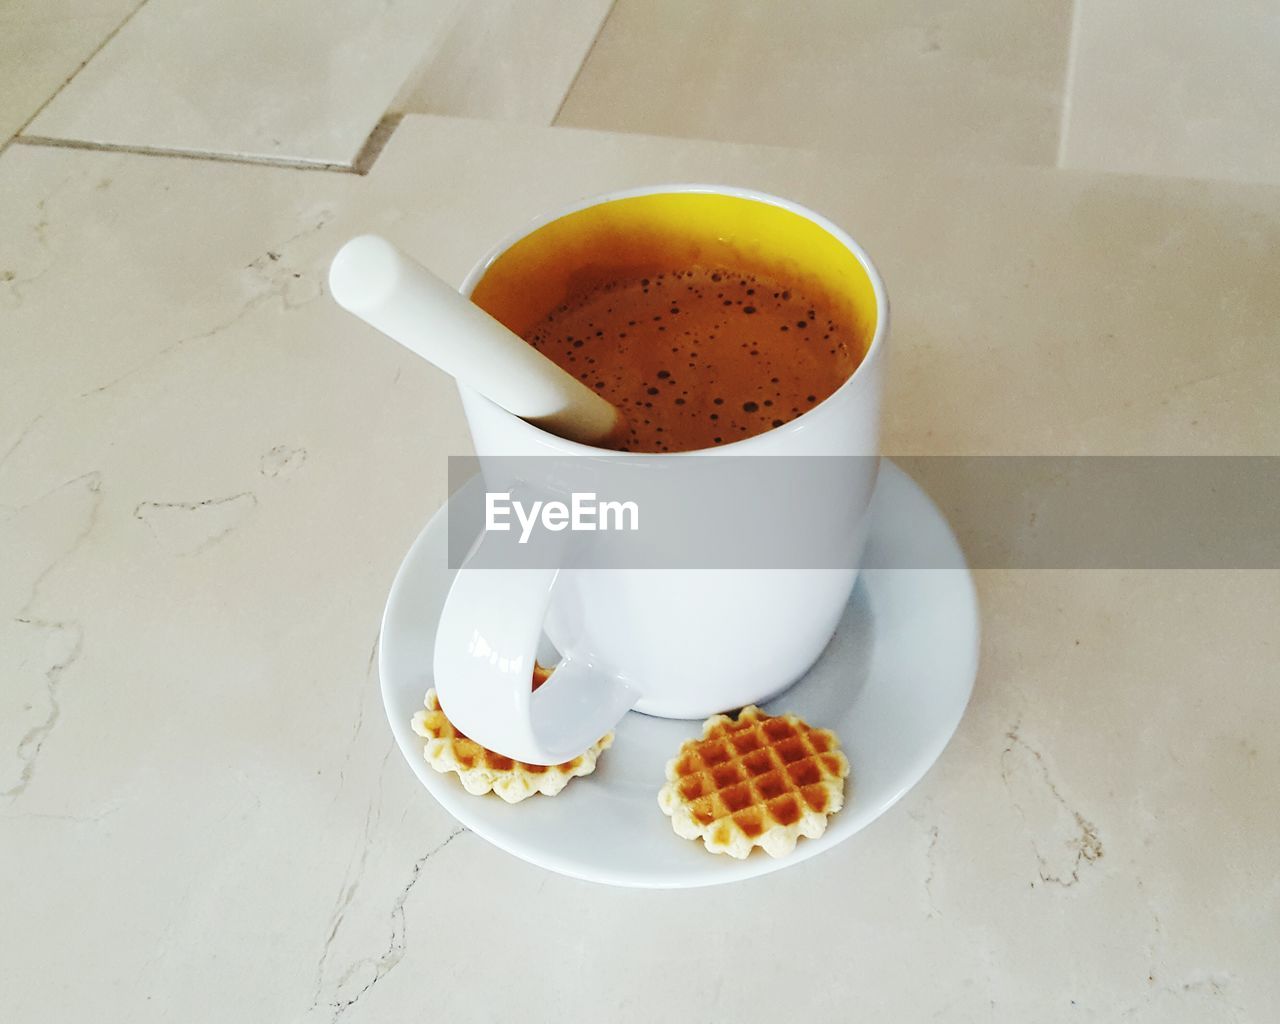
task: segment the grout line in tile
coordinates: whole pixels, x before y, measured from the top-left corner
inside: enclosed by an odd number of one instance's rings
[[[572,79],[564,93],[558,106],[550,122],[550,126],[556,126],[570,95],[577,84],[582,72],[592,55],[616,8],[618,0],[612,0],[609,9],[601,20],[598,29],[589,46],[584,54]]]
[[[121,31],[146,4],[149,0],[141,0],[122,20],[76,67],[38,108],[0,148],[0,152],[10,144],[20,138],[22,134],[59,95],[66,87]]]
[[[1073,0],[1066,66],[1063,79],[1058,144],[1055,164],[1056,168],[1063,168],[1066,154],[1074,84],[1081,16],[1082,0]]]
[[[372,130],[356,156],[350,171],[362,176],[367,175],[406,115],[399,113],[392,113],[384,116]]]
[[[365,174],[367,170],[358,170],[353,166],[342,164],[284,160],[261,157],[239,156],[215,152],[191,151],[128,145],[109,144],[38,136],[19,135],[12,139],[12,143],[26,146],[70,149],[100,152],[123,153],[147,156],[258,166],[276,167],[281,169]]]

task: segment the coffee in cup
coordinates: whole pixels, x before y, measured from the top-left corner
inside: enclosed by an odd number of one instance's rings
[[[696,266],[610,280],[567,298],[526,334],[526,341],[624,412],[628,425],[614,446],[637,452],[678,452],[720,446],[782,426],[830,396],[854,372],[863,355],[862,341],[850,325],[838,321],[826,296],[810,296],[762,272],[726,267]]]

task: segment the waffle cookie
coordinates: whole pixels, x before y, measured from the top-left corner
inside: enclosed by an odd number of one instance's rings
[[[614,734],[608,733],[582,754],[572,760],[553,766],[533,765],[511,759],[485,748],[456,729],[441,709],[433,687],[426,694],[423,710],[416,713],[412,721],[413,730],[426,740],[424,755],[428,763],[440,773],[456,772],[468,793],[480,795],[493,791],[509,803],[516,803],[536,793],[551,796],[558,794],[572,778],[592,774],[600,753],[612,744]],[[535,687],[545,680],[545,675],[539,681],[535,673]]]
[[[829,730],[812,728],[794,715],[769,716],[753,705],[741,710],[736,721],[722,714],[706,720],[701,738],[683,743],[678,756],[666,765],[667,782],[659,792],[659,804],[680,837],[702,839],[707,850],[743,860],[757,845],[775,858],[793,851],[799,836],[815,838],[824,833],[828,816],[842,809],[845,777],[849,774],[848,761],[840,751],[838,738]]]

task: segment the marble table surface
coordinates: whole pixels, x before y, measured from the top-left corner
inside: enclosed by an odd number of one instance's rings
[[[404,123],[368,178],[15,145],[1,157],[4,285],[3,674],[6,995],[18,1020],[82,1018],[110,1002],[130,1019],[381,1019],[430,1005],[465,1020],[523,1004],[561,1015],[754,1017],[795,988],[830,1010],[869,1005],[895,1019],[1066,1019],[1066,1011],[1150,1021],[1261,1020],[1275,1003],[1277,788],[1276,572],[979,572],[985,624],[981,674],[970,711],[940,764],[902,805],[853,841],[788,873],[716,891],[642,894],[569,881],[524,865],[463,831],[425,795],[394,750],[378,699],[373,658],[382,599],[403,550],[446,492],[444,454],[468,450],[455,392],[443,376],[335,311],[321,285],[327,260],[343,238],[366,227],[383,231],[455,280],[491,241],[538,210],[609,186],[697,177],[782,190],[833,214],[876,252],[898,301],[886,450],[911,453],[1262,452],[1276,449],[1277,293],[1256,254],[1277,251],[1280,211],[1270,189],[1083,177],[1027,168],[929,178],[907,170],[836,174],[824,158],[801,152],[415,117]],[[1205,303],[1205,286],[1232,297]]]
[[[1011,97],[1004,141],[989,147],[950,121],[942,135],[952,159],[921,159],[929,117],[903,145],[861,155],[852,136],[786,137],[778,110],[769,132],[725,131],[717,142],[606,131],[608,73],[626,42],[663,27],[627,0],[611,16],[558,116],[592,128],[548,127],[554,91],[496,90],[486,119],[428,114],[441,72],[404,76],[403,115],[366,175],[309,167],[348,162],[375,112],[301,127],[290,163],[247,151],[208,118],[210,160],[168,152],[163,124],[151,144],[19,138],[0,153],[0,1021],[22,1022],[495,1020],[775,1020],[800,1011],[825,1019],[1263,1024],[1280,1016],[1280,639],[1280,571],[979,570],[983,658],[973,700],[954,740],[925,781],[869,829],[823,856],[753,882],[696,891],[634,892],[574,881],[526,865],[460,828],[422,789],[395,749],[378,696],[375,656],[382,603],[402,553],[447,493],[446,456],[471,450],[454,388],[440,373],[336,311],[323,286],[330,256],[354,232],[381,231],[455,282],[490,244],[535,214],[585,194],[663,180],[714,180],[778,191],[829,214],[875,254],[895,301],[884,449],[891,454],[1273,455],[1280,451],[1280,193],[1263,155],[1248,174],[1115,174],[1098,162],[1123,115],[1056,155],[1060,95]],[[562,33],[579,57],[555,64],[563,93],[602,11],[585,2]],[[932,29],[875,28],[928,58],[956,24],[943,10]],[[441,4],[426,35],[497,39],[497,21],[460,28]],[[734,116],[728,67],[707,74],[707,103]],[[713,134],[667,96],[670,135]],[[1068,30],[1072,19],[1046,5],[1041,21],[1008,31]],[[64,91],[45,122],[72,124],[77,93]],[[83,60],[90,44],[61,34],[67,60]],[[801,71],[816,80],[843,73],[819,62]],[[1089,79],[1088,52],[1076,54],[1076,83]],[[1040,72],[1009,66],[1021,89]]]

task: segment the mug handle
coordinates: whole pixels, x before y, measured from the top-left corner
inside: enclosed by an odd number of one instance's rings
[[[549,678],[536,692],[532,690],[534,662],[543,624],[559,569],[469,569],[491,538],[486,534],[461,567],[450,588],[437,630],[434,654],[434,683],[442,709],[457,728],[483,746],[517,760],[540,765],[560,764],[578,756],[609,731],[642,696],[618,674],[566,655]]]

